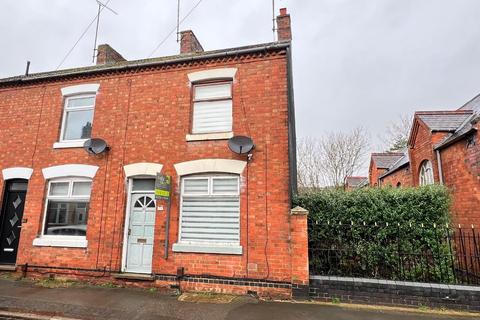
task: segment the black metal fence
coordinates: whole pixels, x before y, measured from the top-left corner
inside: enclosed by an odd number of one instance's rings
[[[404,281],[432,282],[450,284],[465,284],[480,285],[480,231],[474,228],[452,228],[447,225],[443,226],[405,225],[382,223],[375,223],[371,225],[360,223],[321,223],[309,221],[309,247],[310,273],[314,275],[322,275],[371,278]]]

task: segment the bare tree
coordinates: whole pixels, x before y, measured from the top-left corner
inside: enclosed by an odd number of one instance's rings
[[[385,133],[381,138],[384,143],[387,147],[387,150],[392,152],[399,151],[406,148],[407,146],[412,123],[412,117],[404,114],[405,115],[399,115],[397,120],[389,123],[386,129]]]
[[[300,140],[298,144],[298,180],[300,188],[307,189],[314,189],[329,186],[333,186],[337,187],[343,185],[347,176],[351,176],[359,170],[365,162],[368,146],[368,140],[366,132],[363,128],[357,128],[348,133],[330,133],[321,138],[305,138]]]
[[[322,159],[321,152],[321,147],[320,140],[312,137],[306,137],[299,140],[297,144],[297,162],[298,182],[300,189],[304,190],[321,188],[324,184],[324,175],[321,164]]]

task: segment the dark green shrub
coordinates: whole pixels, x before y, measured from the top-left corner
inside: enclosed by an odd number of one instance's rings
[[[372,277],[396,280],[431,281],[451,282],[453,275],[451,249],[449,243],[449,197],[448,190],[441,186],[436,185],[417,188],[366,188],[347,192],[337,189],[331,189],[299,195],[293,203],[309,210],[309,240],[311,273],[327,275]]]

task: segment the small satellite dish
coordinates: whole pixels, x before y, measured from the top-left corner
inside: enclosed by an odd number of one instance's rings
[[[250,137],[244,136],[235,136],[231,138],[230,138],[228,142],[228,145],[231,151],[238,154],[247,154],[255,147],[253,141]]]
[[[109,150],[109,146],[107,144],[105,140],[98,138],[93,138],[86,140],[84,144],[84,148],[88,153],[96,155],[100,154]]]

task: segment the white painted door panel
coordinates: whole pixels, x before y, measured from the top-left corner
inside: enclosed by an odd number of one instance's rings
[[[127,244],[126,271],[134,273],[152,273],[152,267],[153,243],[154,237],[155,215],[155,202],[153,194],[132,194],[131,199],[131,203],[129,223],[129,232]]]

